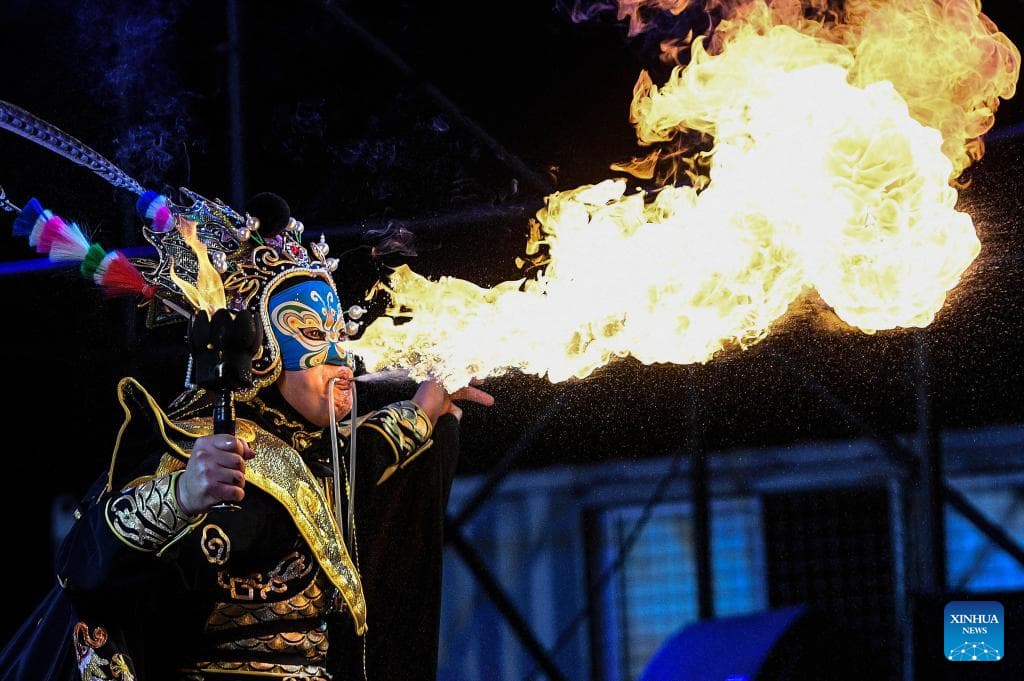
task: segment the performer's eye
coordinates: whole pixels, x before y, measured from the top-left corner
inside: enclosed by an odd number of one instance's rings
[[[317,341],[323,341],[326,337],[326,333],[321,329],[313,327],[305,327],[300,330],[303,336],[310,340]]]

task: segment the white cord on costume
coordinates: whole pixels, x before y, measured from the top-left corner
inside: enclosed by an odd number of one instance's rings
[[[351,404],[350,417],[350,451],[349,472],[348,525],[347,529],[349,545],[354,547],[355,523],[355,486],[356,480],[355,475],[356,467],[357,405],[356,382],[350,381]]]
[[[356,434],[357,398],[355,381],[350,380],[351,403],[350,418],[351,429],[350,440],[350,457],[348,475],[348,521],[346,527],[346,543],[352,550],[355,524],[354,517],[356,450]],[[329,380],[328,391],[328,396],[331,425],[329,429],[331,434],[333,475],[335,511],[339,529],[344,525],[341,510],[341,469],[337,430],[337,420],[334,397],[334,385],[341,377],[336,377]]]

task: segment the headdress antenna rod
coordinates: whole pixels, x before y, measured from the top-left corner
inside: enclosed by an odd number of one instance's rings
[[[140,196],[145,190],[138,182],[110,161],[77,139],[28,112],[4,100],[0,100],[0,127],[10,131],[90,170],[114,186],[127,189]]]

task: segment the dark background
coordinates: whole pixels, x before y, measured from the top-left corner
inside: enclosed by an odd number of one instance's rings
[[[485,286],[520,276],[514,262],[526,241],[529,219],[549,192],[610,178],[609,163],[627,159],[637,148],[627,117],[632,87],[640,68],[657,66],[649,39],[631,39],[609,16],[578,25],[552,0],[526,0],[500,7],[460,0],[442,3],[239,3],[245,194],[270,190],[285,196],[311,236],[332,229],[332,254],[343,258],[339,285],[355,299],[389,266],[405,261],[425,276],[455,275]],[[556,384],[516,374],[487,382],[498,403],[488,411],[469,406],[463,427],[463,473],[486,472],[550,407],[557,406],[515,465],[530,468],[665,455],[697,430],[710,450],[861,437],[867,425],[883,433],[915,430],[914,333],[900,330],[875,334],[827,330],[820,316],[794,315],[763,343],[695,367],[648,366],[624,359],[584,380]],[[227,10],[222,3],[8,0],[0,6],[0,96],[59,126],[112,159],[150,188],[190,187],[203,195],[231,200]],[[72,270],[11,271],[0,277],[8,387],[3,409],[7,436],[3,512],[20,577],[0,632],[5,640],[50,583],[49,507],[55,494],[80,494],[106,463],[120,416],[113,389],[120,375],[136,375],[164,402],[179,392],[184,373],[183,329],[147,333],[131,302],[106,300]],[[930,383],[936,424],[949,430],[1022,422],[1020,338],[1022,334],[1021,143],[1012,128],[1024,120],[1020,99],[1005,103],[997,115],[997,140],[972,170],[960,203],[975,219],[984,249],[923,339],[931,355]],[[0,183],[17,205],[34,195],[65,218],[79,221],[107,248],[140,244],[129,195],[55,155],[5,132],[0,134]],[[416,233],[417,257],[370,260],[363,231],[399,224]],[[1020,2],[1001,2],[984,9],[1017,44],[1024,43]],[[8,236],[11,217],[0,215],[0,259],[8,263],[36,257],[22,240]],[[815,383],[863,417],[862,425],[843,418]],[[531,172],[529,177],[473,132],[483,130]]]

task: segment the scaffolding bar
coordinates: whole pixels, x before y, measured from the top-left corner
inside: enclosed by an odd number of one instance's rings
[[[808,373],[797,367],[783,355],[777,352],[769,351],[798,376],[806,387],[818,392],[828,406],[859,428],[912,477],[919,475],[918,462],[910,450],[891,435],[878,432],[848,405],[837,397],[825,386]],[[945,501],[994,543],[1016,560],[1020,565],[1024,567],[1024,549],[1004,530],[991,521],[960,492],[944,481],[942,488]]]
[[[503,588],[481,558],[473,549],[458,529],[449,525],[446,529],[446,539],[467,566],[499,612],[503,615],[513,632],[541,669],[551,681],[568,681],[545,650],[527,623]]]
[[[321,4],[330,15],[367,47],[390,63],[394,68],[411,81],[417,84],[426,95],[447,114],[457,121],[481,142],[500,160],[538,191],[544,194],[550,193],[554,188],[553,184],[546,176],[535,171],[528,166],[519,158],[510,152],[434,85],[422,79],[418,74],[402,57],[383,41],[375,36],[336,4],[328,0],[321,0]]]
[[[689,415],[687,431],[687,449],[692,460],[691,479],[693,494],[694,550],[695,554],[698,600],[698,615],[701,620],[713,619],[715,615],[711,546],[711,521],[710,474],[702,432],[702,412],[699,394],[693,389],[690,393]]]
[[[233,206],[243,206],[246,196],[245,160],[241,87],[241,52],[240,9],[239,0],[228,0],[226,6],[228,39],[226,48],[227,61],[228,119],[230,154],[230,164],[229,173],[230,201]]]
[[[918,488],[923,533],[919,536],[920,548],[922,587],[932,594],[944,594],[947,589],[947,559],[945,529],[944,488],[945,484],[942,460],[942,447],[932,408],[930,364],[928,338],[923,330],[917,330],[914,334],[914,346],[916,401],[921,472]]]
[[[562,407],[562,393],[558,394],[548,405],[538,418],[530,424],[519,439],[506,453],[500,462],[491,471],[489,475],[467,502],[463,504],[459,512],[451,521],[451,526],[457,531],[461,531],[462,527],[470,520],[491,497],[510,472],[513,464],[521,454],[529,450],[536,441],[549,421]]]

